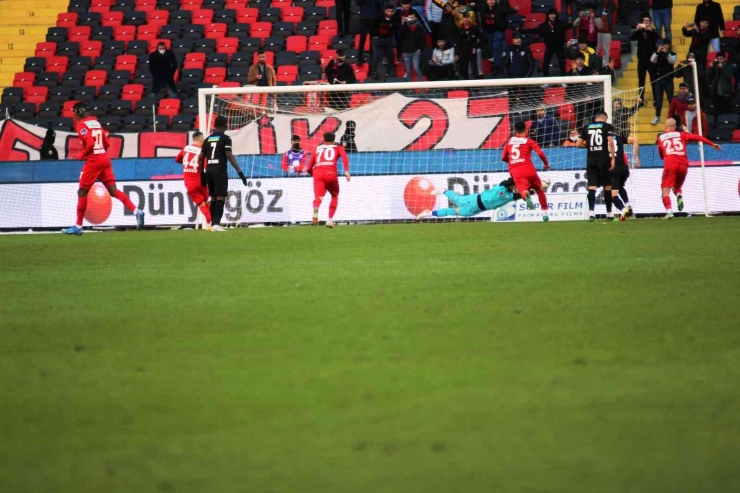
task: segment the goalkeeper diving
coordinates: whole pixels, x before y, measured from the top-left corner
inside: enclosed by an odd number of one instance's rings
[[[460,195],[452,190],[437,193],[436,195],[445,195],[455,206],[431,211],[426,210],[416,216],[419,220],[426,216],[441,217],[451,216],[472,217],[477,215],[485,211],[492,210],[502,207],[510,202],[522,199],[521,195],[518,192],[513,178],[508,178],[496,186],[477,194]],[[542,179],[542,188],[547,188],[549,185],[545,179]]]

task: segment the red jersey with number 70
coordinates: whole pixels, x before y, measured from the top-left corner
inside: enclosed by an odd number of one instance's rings
[[[664,161],[664,166],[681,166],[688,167],[689,163],[687,155],[687,146],[688,142],[703,142],[712,146],[713,142],[702,136],[685,132],[672,131],[660,134],[657,139],[658,152],[660,156]]]
[[[189,144],[183,148],[175,158],[175,161],[183,165],[183,177],[186,187],[189,185],[200,186],[201,184],[200,176],[198,172],[198,161],[201,150],[201,147],[194,144]]]
[[[83,149],[78,159],[84,160],[86,164],[101,166],[112,165],[106,152],[109,146],[109,142],[106,133],[98,121],[92,115],[77,121],[75,128],[82,145]]]
[[[343,146],[336,144],[322,144],[317,147],[311,157],[307,167],[307,172],[315,176],[328,177],[333,176],[337,177],[337,167],[338,161],[341,157],[343,167],[345,172],[349,172],[349,163],[348,158]]]
[[[550,167],[546,156],[535,141],[527,137],[513,136],[505,144],[501,160],[507,162],[509,171],[519,167],[530,167],[535,168],[531,158],[531,152],[535,151],[545,165],[545,169]]]

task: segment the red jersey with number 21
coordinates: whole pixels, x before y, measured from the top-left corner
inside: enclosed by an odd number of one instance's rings
[[[322,144],[317,147],[311,157],[306,170],[315,177],[328,178],[337,177],[337,166],[339,158],[341,158],[343,167],[345,172],[349,172],[349,165],[348,158],[343,146],[336,144]]]
[[[79,158],[87,164],[98,166],[110,166],[111,162],[106,152],[109,146],[107,135],[97,120],[94,117],[90,116],[80,120],[76,124],[76,129],[83,148]]]
[[[673,131],[675,132],[667,132],[659,135],[657,141],[659,155],[664,161],[664,166],[681,166],[688,167],[689,163],[686,149],[688,142],[701,142],[712,145],[711,141],[702,136],[685,132]]]
[[[193,144],[189,144],[183,148],[175,158],[175,161],[183,165],[183,177],[186,188],[188,185],[201,186],[200,176],[198,172],[198,159],[202,148]]]
[[[502,161],[507,162],[510,173],[514,169],[521,168],[534,167],[531,157],[532,151],[536,152],[545,165],[547,169],[549,165],[545,154],[539,147],[535,141],[527,137],[520,137],[516,136],[510,138],[504,147],[502,157]]]

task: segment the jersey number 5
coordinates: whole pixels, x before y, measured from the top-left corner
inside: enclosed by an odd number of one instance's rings
[[[517,160],[521,157],[520,156],[519,144],[511,144],[510,151],[510,155],[513,160]]]

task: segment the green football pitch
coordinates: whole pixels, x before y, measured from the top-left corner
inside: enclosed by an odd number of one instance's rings
[[[243,229],[220,234],[199,231],[129,232],[65,237],[61,235],[0,236],[0,491],[11,493],[164,492],[400,492],[725,493],[740,490],[740,217],[606,223],[491,224],[469,223]]]

